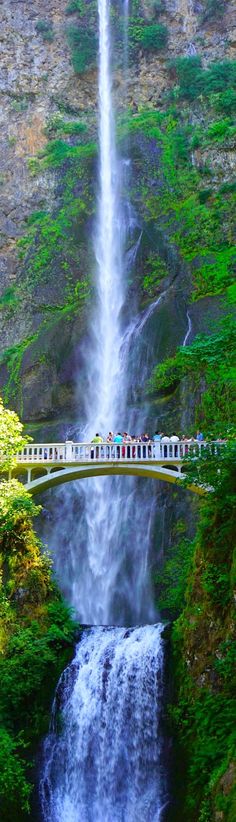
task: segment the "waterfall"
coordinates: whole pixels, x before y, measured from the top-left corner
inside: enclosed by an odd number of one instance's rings
[[[98,217],[94,234],[95,268],[95,303],[90,326],[90,344],[86,340],[85,365],[87,380],[85,425],[82,434],[83,439],[90,439],[97,431],[106,437],[108,431],[129,430],[131,434],[142,433],[146,425],[146,409],[140,409],[136,401],[136,390],[144,384],[150,366],[151,370],[149,343],[140,333],[154,309],[154,305],[143,315],[124,321],[124,314],[129,315],[126,304],[126,283],[139,247],[141,232],[131,205],[122,198],[122,184],[128,159],[123,160],[117,155],[112,97],[112,82],[110,62],[109,4],[108,0],[99,0],[99,143],[100,147]],[[144,483],[134,478],[124,477],[104,478],[98,477],[80,482],[71,490],[63,489],[62,514],[53,535],[53,542],[56,547],[55,558],[56,571],[67,598],[74,607],[82,624],[125,625],[129,624],[152,623],[157,620],[150,577],[150,550],[155,508],[154,481]],[[124,44],[127,40],[128,4],[125,0],[125,23]]]
[[[166,789],[164,769],[161,765],[163,758],[163,746],[161,728],[161,707],[163,703],[163,653],[162,626],[158,625],[126,630],[122,628],[108,629],[97,628],[84,633],[77,649],[74,661],[64,673],[59,683],[54,703],[52,728],[45,745],[45,768],[40,787],[42,809],[44,822],[125,822],[160,822],[166,801]],[[58,708],[62,732],[57,735]]]
[[[45,822],[160,822],[165,812],[167,797],[162,722],[164,653],[163,628],[161,624],[147,624],[140,627],[103,627],[154,623],[156,615],[150,580],[150,549],[155,508],[154,484],[127,477],[99,478],[84,481],[76,495],[76,487],[64,496],[63,514],[67,528],[67,553],[56,554],[60,580],[70,602],[75,607],[81,622],[97,626],[83,632],[74,660],[62,675],[55,694],[51,730],[45,741],[40,789],[42,815]],[[137,392],[144,385],[153,354],[150,345],[148,326],[164,295],[160,297],[139,316],[132,316],[124,323],[126,292],[125,279],[138,251],[141,235],[132,244],[132,232],[137,223],[130,204],[122,202],[121,188],[124,164],[117,155],[112,100],[112,87],[110,63],[109,0],[98,0],[99,22],[99,132],[100,154],[98,213],[94,242],[96,263],[95,302],[86,354],[87,380],[88,384],[84,438],[90,438],[97,430],[104,436],[110,431],[136,426],[131,433],[144,431],[149,406],[138,407]],[[128,25],[128,4],[125,0],[125,25]],[[124,53],[128,56],[128,41],[124,39]],[[129,248],[125,251],[125,239],[129,237]],[[79,502],[80,515],[77,521]]]

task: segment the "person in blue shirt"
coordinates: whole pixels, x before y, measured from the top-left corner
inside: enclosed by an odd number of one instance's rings
[[[198,430],[197,432],[196,439],[198,442],[202,442],[204,441],[204,437],[203,433]]]
[[[114,443],[122,443],[123,441],[123,437],[121,433],[119,431],[114,437]],[[120,448],[118,445],[117,450],[117,457],[120,458]]]
[[[161,432],[157,431],[156,431],[153,437],[153,441],[155,442],[156,441],[160,441],[161,439]]]

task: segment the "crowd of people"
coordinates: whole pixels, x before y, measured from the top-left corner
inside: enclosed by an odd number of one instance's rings
[[[131,435],[126,432],[122,432],[114,433],[110,431],[105,440],[98,432],[90,442],[98,444],[106,442],[109,443],[127,443],[131,442],[144,443],[161,442],[165,444],[172,443],[177,444],[178,442],[193,443],[198,442],[200,443],[204,441],[204,434],[198,429],[196,436],[188,437],[184,434],[179,437],[176,433],[172,433],[172,436],[167,436],[164,432],[156,431],[151,437],[147,432],[139,435]]]

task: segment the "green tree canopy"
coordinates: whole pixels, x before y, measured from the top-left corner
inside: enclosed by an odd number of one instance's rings
[[[12,468],[13,468],[16,463],[16,455],[17,451],[23,448],[26,443],[30,441],[30,438],[23,436],[23,425],[20,421],[16,413],[4,407],[2,399],[0,397],[0,444],[1,466],[3,472]]]

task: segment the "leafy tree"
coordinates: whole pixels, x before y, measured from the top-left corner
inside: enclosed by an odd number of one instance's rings
[[[1,464],[2,472],[13,468],[16,463],[16,455],[17,451],[23,448],[26,443],[31,440],[27,437],[23,436],[23,425],[15,412],[5,408],[0,397],[0,442]]]

